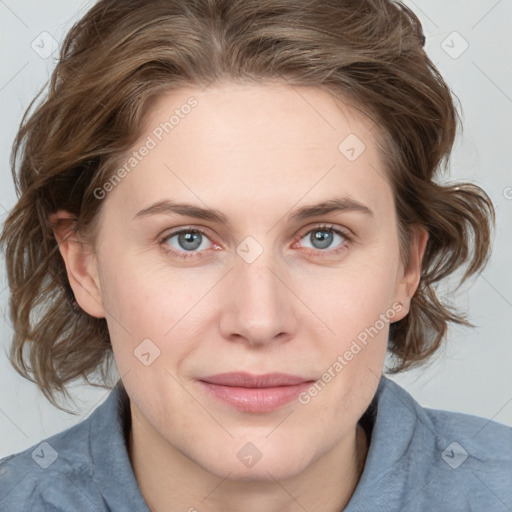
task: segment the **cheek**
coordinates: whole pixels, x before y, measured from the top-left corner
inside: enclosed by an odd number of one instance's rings
[[[315,315],[329,330],[339,344],[344,345],[365,329],[374,325],[386,312],[388,317],[395,316],[396,312],[392,309],[396,286],[398,253],[393,247],[377,246],[370,250],[354,251],[344,263],[336,268],[317,267],[309,270],[306,278],[302,275],[295,276],[297,293],[311,309]],[[382,331],[381,321],[376,326]]]
[[[136,334],[151,334],[141,332],[150,327],[155,331],[164,321],[168,324],[172,320],[173,314],[180,303],[178,299],[179,294],[188,290],[178,284],[179,271],[172,275],[167,267],[162,264],[164,260],[159,257],[150,256],[150,252],[138,254],[131,252],[129,247],[123,250],[123,240],[119,240],[119,249],[114,249],[114,242],[109,247],[109,251],[102,254],[102,263],[101,268],[105,283],[102,293],[104,304],[115,328],[123,327],[126,335],[126,331]],[[173,302],[174,308],[170,307],[169,301]]]
[[[372,294],[356,284],[352,285],[347,283],[336,290],[330,290],[329,301],[324,301],[323,317],[333,333],[316,340],[317,358],[322,361],[320,380],[301,397],[303,404],[311,404],[312,408],[322,410],[321,414],[334,420],[334,424],[345,421],[345,417],[361,417],[377,387],[385,360],[388,342],[389,326],[396,313],[389,303],[389,290],[385,279],[377,289],[375,281],[372,282]]]
[[[115,360],[121,376],[130,372],[130,378],[136,378],[147,383],[149,378],[156,378],[167,367],[171,372],[195,347],[193,342],[196,330],[204,323],[205,309],[208,304],[207,294],[218,279],[211,269],[175,268],[166,263],[164,258],[145,255],[130,255],[126,251],[123,256],[119,254],[112,254],[104,259],[107,263],[102,266],[104,287],[102,293]]]
[[[376,388],[385,359],[388,341],[389,327],[397,315],[397,305],[393,303],[398,255],[397,248],[383,244],[366,251],[361,251],[352,255],[349,263],[336,271],[325,269],[316,272],[314,278],[315,286],[303,287],[301,293],[307,302],[329,330],[320,325],[324,334],[315,343],[323,364],[322,376],[316,390],[312,390],[312,395],[303,397],[305,402],[317,395],[322,395],[317,404],[323,403],[325,407],[333,407],[333,414],[341,415],[358,408],[369,400]],[[318,325],[312,328],[311,333],[320,332]]]
[[[130,370],[136,363],[140,364],[133,351],[146,339],[153,340],[159,339],[165,331],[169,329],[172,318],[169,314],[170,309],[165,302],[163,294],[163,286],[158,281],[156,275],[151,275],[144,271],[144,266],[134,259],[117,257],[113,256],[105,259],[106,264],[102,265],[102,297],[109,331],[115,358],[120,372]]]

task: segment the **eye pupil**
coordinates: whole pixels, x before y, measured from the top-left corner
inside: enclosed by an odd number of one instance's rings
[[[332,238],[333,234],[326,230],[315,230],[311,235],[311,241],[313,245],[317,242],[320,242],[320,246],[316,247],[322,249],[328,247],[332,242]]]

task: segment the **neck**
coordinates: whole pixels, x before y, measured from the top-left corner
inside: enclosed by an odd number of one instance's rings
[[[287,479],[278,480],[270,476],[267,480],[246,481],[234,480],[210,473],[158,435],[132,411],[132,425],[129,435],[129,452],[132,465],[141,493],[152,512],[187,510],[199,512],[207,507],[210,512],[219,512],[227,510],[243,510],[247,512],[302,512],[306,510],[313,512],[341,512],[348,503],[358,483],[364,468],[369,443],[362,428],[359,424],[335,447],[301,472]]]

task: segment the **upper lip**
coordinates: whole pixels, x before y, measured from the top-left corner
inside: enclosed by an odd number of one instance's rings
[[[199,380],[210,383],[220,385],[236,387],[256,388],[260,388],[295,385],[314,380],[299,376],[285,373],[272,373],[257,375],[244,372],[232,372],[213,375],[201,378]]]

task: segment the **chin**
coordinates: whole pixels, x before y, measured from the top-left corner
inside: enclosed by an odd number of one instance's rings
[[[303,450],[302,445],[289,446],[283,445],[278,447],[268,446],[260,451],[251,442],[244,444],[229,457],[223,456],[202,463],[203,468],[223,479],[228,475],[230,480],[245,481],[266,481],[285,480],[294,476],[306,469],[312,462],[308,454],[300,453],[293,454],[293,450]]]
[[[257,481],[264,482],[275,482],[275,480],[282,481],[295,476],[306,468],[299,467],[295,466],[293,469],[288,466],[284,467],[282,462],[274,464],[268,463],[261,461],[251,468],[241,467],[241,464],[224,465],[219,472],[214,473],[221,478],[225,478],[228,475],[227,479],[242,482],[253,482]]]

